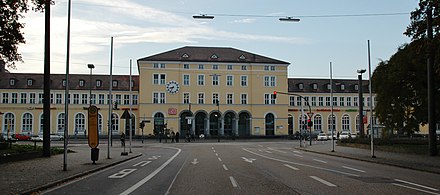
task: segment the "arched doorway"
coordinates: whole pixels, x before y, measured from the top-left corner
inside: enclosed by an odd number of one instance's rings
[[[270,113],[266,115],[265,120],[265,126],[266,136],[271,136],[275,135],[274,132],[275,123],[274,119],[274,115],[271,113]]]
[[[160,112],[159,112],[154,115],[154,128],[153,132],[155,136],[159,135],[159,133],[163,133],[164,121],[164,114]]]
[[[136,132],[135,126],[136,122],[136,116],[133,114],[131,114],[131,119],[128,119],[125,120],[125,135],[127,136],[131,135],[129,134],[130,124],[130,120],[131,120],[131,130],[132,136],[135,136]]]
[[[227,112],[224,117],[224,135],[227,136],[233,136],[235,133],[235,115],[233,112]]]
[[[218,113],[220,112],[214,111],[216,112],[211,113],[210,118],[210,135],[213,136],[217,136],[219,132],[219,130],[221,127],[219,122],[219,118],[222,116]]]
[[[245,112],[243,112],[239,114],[238,131],[238,136],[250,136],[250,117],[249,113]]]
[[[205,120],[207,117],[206,113],[200,112],[196,114],[195,121],[195,131],[196,135],[205,134],[205,128],[206,130],[205,124]]]
[[[187,111],[180,113],[180,135],[185,135],[191,131],[192,124],[188,124],[189,120],[188,121],[187,117],[191,117],[192,115],[193,114],[188,111]],[[195,121],[190,121],[193,122]]]
[[[293,116],[290,114],[288,114],[288,136],[291,137],[292,137],[294,132],[293,131],[293,124],[294,126],[293,121],[294,123]]]

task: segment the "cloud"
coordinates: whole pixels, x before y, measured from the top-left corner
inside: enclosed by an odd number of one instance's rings
[[[235,20],[233,21],[229,23],[253,23],[257,20],[256,19],[252,19],[248,18],[246,19]]]

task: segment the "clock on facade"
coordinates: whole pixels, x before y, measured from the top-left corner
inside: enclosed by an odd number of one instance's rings
[[[175,81],[170,81],[166,84],[166,88],[168,92],[168,93],[172,94],[176,94],[179,90],[179,88],[180,88],[178,83]]]

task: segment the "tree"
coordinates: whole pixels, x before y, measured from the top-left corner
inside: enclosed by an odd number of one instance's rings
[[[426,12],[429,7],[433,10],[433,29],[434,37],[440,33],[440,0],[420,0],[419,7],[415,11],[411,12],[411,22],[404,33],[404,35],[409,36],[407,37],[412,37],[412,41],[413,40],[425,39],[427,35],[426,31],[427,27],[426,22]]]
[[[25,40],[22,31],[21,31],[25,24],[19,21],[19,20],[25,16],[23,14],[30,10],[37,11],[43,11],[44,7],[45,0],[30,0],[31,4],[28,0],[0,0],[0,5],[0,60],[4,61],[7,67],[14,69],[15,67],[15,62],[22,61],[21,55],[17,51],[19,44],[24,44]]]

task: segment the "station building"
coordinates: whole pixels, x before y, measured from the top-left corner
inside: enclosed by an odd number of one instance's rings
[[[288,78],[288,62],[233,48],[221,47],[194,47],[186,46],[136,60],[140,74],[135,76],[123,75],[113,75],[111,82],[109,75],[69,74],[69,97],[68,126],[69,135],[87,135],[87,107],[91,104],[99,107],[98,122],[99,133],[104,136],[108,134],[109,109],[112,108],[111,133],[117,135],[129,129],[129,121],[121,118],[123,111],[132,109],[132,123],[133,135],[153,135],[159,133],[179,132],[181,136],[188,134],[197,136],[203,134],[208,137],[286,136],[302,129],[302,117],[311,119],[314,123],[311,131],[327,133],[331,130],[356,132],[359,126],[358,113],[358,89],[362,87],[364,92],[364,110],[368,112],[369,104],[368,81],[362,81],[362,86],[357,85],[359,80],[339,79],[333,80],[333,99],[330,98],[330,79],[314,79]],[[33,134],[42,133],[43,107],[42,103],[43,93],[43,74],[8,73],[2,65],[0,73],[0,110],[2,114],[0,123],[2,132]],[[65,125],[65,94],[66,76],[59,74],[51,74],[51,133],[63,133]],[[112,86],[112,97],[114,104],[109,106],[109,90]],[[332,109],[334,117],[330,117]],[[142,129],[140,123],[146,125]],[[274,91],[280,92],[275,95]]]

